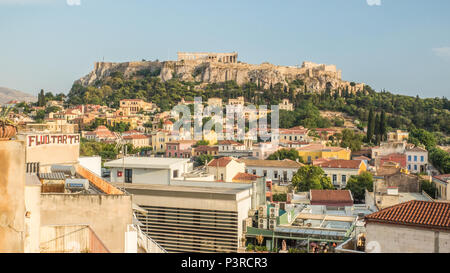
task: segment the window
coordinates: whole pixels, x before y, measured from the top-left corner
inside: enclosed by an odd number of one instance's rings
[[[346,183],[346,175],[342,175],[342,184],[345,185]]]
[[[420,158],[421,162],[424,162],[424,156],[421,156]]]
[[[132,169],[125,169],[125,183],[132,183]]]
[[[408,165],[408,170],[411,170],[411,165]]]
[[[414,161],[417,162],[417,156],[414,156]]]
[[[173,170],[173,178],[177,178],[178,176],[178,170]]]
[[[224,178],[224,174],[221,174],[221,179],[223,182]]]
[[[333,183],[334,184],[338,183],[337,182],[337,175],[335,174],[334,173],[332,177]]]
[[[263,170],[263,177],[267,177],[267,170]]]
[[[278,171],[274,171],[274,179],[278,179]]]
[[[256,170],[254,169],[252,173],[254,174],[252,175],[256,175]]]
[[[414,165],[414,170],[417,171],[417,165]]]
[[[412,158],[410,154],[408,157],[408,161],[411,161]]]

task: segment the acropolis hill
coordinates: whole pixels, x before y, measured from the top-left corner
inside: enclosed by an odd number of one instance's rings
[[[239,86],[251,82],[258,84],[263,88],[267,89],[276,84],[280,83],[287,87],[289,82],[296,80],[302,80],[309,91],[320,92],[326,90],[327,86],[334,90],[343,90],[347,88],[351,92],[355,92],[363,89],[364,84],[352,84],[341,79],[341,70],[338,70],[335,65],[318,64],[310,62],[303,62],[302,67],[288,66],[279,66],[267,63],[263,63],[259,65],[249,64],[237,61],[238,54],[234,52],[232,53],[198,53],[178,52],[178,61],[149,61],[117,63],[107,62],[99,62],[95,63],[94,70],[87,75],[75,82],[85,86],[94,84],[96,81],[108,76],[113,72],[120,72],[129,77],[135,76],[138,71],[146,70],[158,74],[163,81],[167,81],[175,77],[183,81],[193,81],[200,82],[204,84],[213,83],[217,83],[234,80]]]

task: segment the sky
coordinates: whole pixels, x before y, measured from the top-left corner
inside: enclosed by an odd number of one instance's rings
[[[239,52],[239,61],[254,64],[268,62],[279,65],[300,65],[304,61],[337,65],[342,71],[344,80],[366,83],[378,91],[384,89],[394,93],[424,97],[450,97],[450,0],[294,0],[167,0],[163,1],[143,0],[0,0],[0,86],[16,89],[35,95],[42,89],[56,93],[68,93],[74,81],[89,73],[97,61],[108,61],[115,62],[147,60],[175,60],[177,51]]]

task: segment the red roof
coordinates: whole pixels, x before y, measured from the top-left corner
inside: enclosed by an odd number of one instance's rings
[[[259,177],[259,176],[247,173],[238,173],[233,179],[233,180],[242,181],[254,181],[261,177]]]
[[[220,140],[222,141],[218,141],[218,145],[236,145],[241,146],[241,145],[243,146],[244,144],[231,140]]]
[[[345,160],[339,159],[337,160],[332,160],[325,162],[317,164],[319,166],[323,168],[336,168],[355,169],[359,169],[360,166],[362,162],[361,160]]]
[[[450,174],[441,174],[443,175],[434,176],[433,178],[437,179],[445,183],[450,183]]]
[[[311,205],[319,205],[340,206],[353,206],[353,198],[349,190],[310,190],[310,201]]]
[[[422,227],[427,228],[434,228],[450,230],[450,203],[438,202],[434,202],[413,200],[411,201],[392,206],[366,216],[365,218],[367,223],[373,222],[405,225]]]
[[[137,134],[133,135],[124,136],[123,139],[149,139],[149,137],[145,135]]]
[[[229,157],[223,157],[221,158],[212,160],[208,165],[208,166],[215,167],[226,167],[230,162],[234,160],[233,158]]]

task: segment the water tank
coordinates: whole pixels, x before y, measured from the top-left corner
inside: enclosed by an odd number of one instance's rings
[[[52,165],[51,168],[51,172],[58,173],[63,173],[70,176],[74,176],[76,173],[75,167],[73,166],[56,165]]]
[[[89,188],[89,180],[85,179],[66,179],[65,183],[65,187],[66,189],[75,190],[88,190]]]

